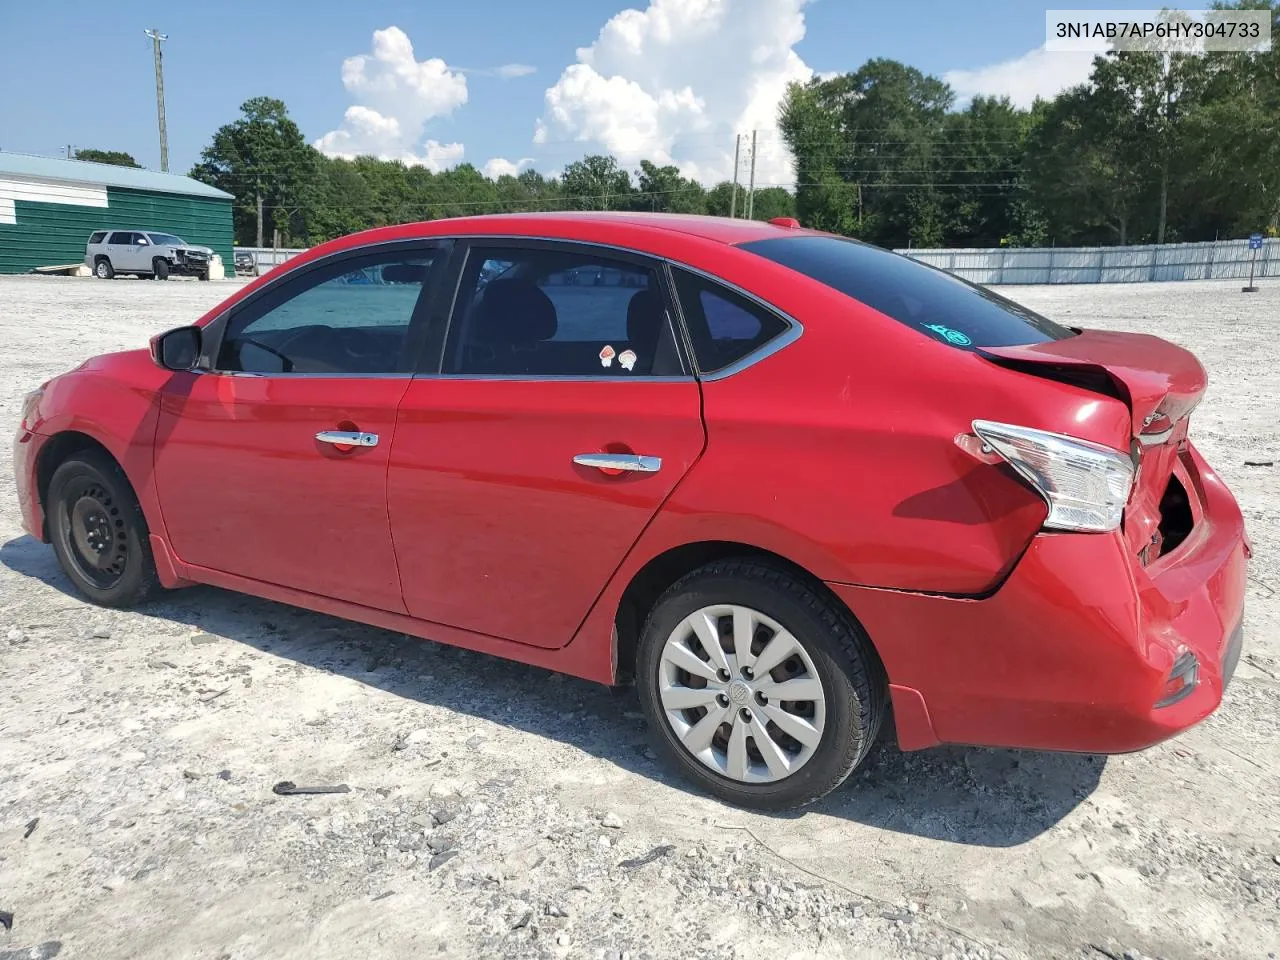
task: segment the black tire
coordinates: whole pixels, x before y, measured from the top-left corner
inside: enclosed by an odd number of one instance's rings
[[[153,279],[163,281],[169,279],[170,269],[169,263],[163,258],[158,257],[153,259]]]
[[[210,281],[210,276],[209,269],[207,268],[198,273],[198,281]]]
[[[647,618],[639,643],[636,669],[638,693],[656,749],[683,775],[708,792],[733,805],[767,811],[788,810],[811,803],[838,787],[865,759],[877,739],[886,711],[887,688],[882,668],[866,633],[843,609],[804,580],[780,568],[752,559],[716,561],[681,578],[660,597]],[[792,633],[811,660],[823,687],[826,715],[822,735],[811,757],[795,772],[771,783],[747,784],[713,771],[685,748],[670,725],[659,696],[659,674],[662,652],[667,640],[685,618],[709,605],[736,604],[762,613]]]
[[[110,280],[114,278],[115,274],[113,267],[109,259],[104,256],[99,256],[95,263],[95,276],[100,279]]]
[[[149,530],[134,492],[120,467],[109,456],[93,451],[78,454],[60,464],[50,480],[46,502],[50,537],[60,566],[81,593],[96,604],[113,607],[129,607],[142,602],[157,593],[160,587],[149,542]]]

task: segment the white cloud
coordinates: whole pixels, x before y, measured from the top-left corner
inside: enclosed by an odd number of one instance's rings
[[[512,161],[500,157],[496,157],[487,161],[483,166],[483,173],[494,180],[501,176],[515,176],[534,162],[534,158],[527,157]]]
[[[519,63],[512,63],[499,66],[494,71],[497,76],[504,78],[517,78],[529,75],[536,72],[536,68],[530,65]]]
[[[342,63],[342,83],[357,102],[345,112],[342,124],[315,141],[315,146],[326,155],[348,157],[371,155],[438,170],[461,161],[464,149],[461,143],[444,144],[434,139],[421,140],[428,121],[449,116],[469,99],[466,78],[437,57],[417,62],[410,38],[398,27],[392,26],[373,33],[371,53],[350,57]]]
[[[1089,52],[1049,52],[1040,47],[1012,60],[971,70],[951,70],[943,76],[956,92],[959,101],[964,102],[978,96],[1008,97],[1017,107],[1029,108],[1037,97],[1050,99],[1063,90],[1087,81],[1091,71],[1094,54]]]
[[[802,9],[808,0],[651,0],[646,10],[625,9],[607,22],[591,46],[577,50],[577,59],[545,93],[545,109],[535,128],[534,143],[548,145],[565,139],[615,154],[627,166],[644,159],[677,164],[685,175],[709,183],[732,177],[735,133],[761,130],[756,167],[757,183],[791,183],[794,177],[790,157],[777,131],[777,111],[788,82],[809,80],[813,72],[792,49],[806,33]]]

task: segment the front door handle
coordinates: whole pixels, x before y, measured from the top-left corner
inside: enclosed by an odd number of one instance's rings
[[[317,441],[338,446],[357,447],[375,447],[379,441],[379,434],[360,432],[332,431],[320,431],[314,436]]]
[[[659,471],[662,462],[659,457],[629,454],[591,453],[575,455],[572,461],[578,465],[608,471],[622,471],[652,473]]]

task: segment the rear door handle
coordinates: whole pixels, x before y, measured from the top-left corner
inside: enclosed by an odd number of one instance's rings
[[[661,466],[661,458],[652,456],[629,454],[588,453],[574,456],[573,461],[577,465],[605,470],[651,473],[657,472]]]
[[[379,434],[360,432],[332,431],[319,431],[314,437],[319,442],[341,446],[360,447],[375,447],[379,441]]]

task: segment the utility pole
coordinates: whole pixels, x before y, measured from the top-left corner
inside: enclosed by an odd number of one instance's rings
[[[749,220],[753,217],[754,207],[754,185],[755,179],[757,131],[753,129],[752,134],[751,159],[750,165],[749,184],[746,203],[746,216]]]
[[[264,248],[264,209],[260,183],[257,189],[256,205],[257,203],[257,229],[256,233],[257,239],[257,248]]]
[[[160,141],[160,167],[162,172],[168,172],[168,155],[167,132],[164,101],[163,76],[161,42],[168,39],[167,35],[160,33],[157,28],[144,30],[144,34],[152,40],[155,67],[157,104]]]
[[[733,185],[731,195],[731,205],[730,218],[736,217],[737,198],[739,169],[739,161],[741,138],[741,134],[736,134],[735,139],[734,170]]]

